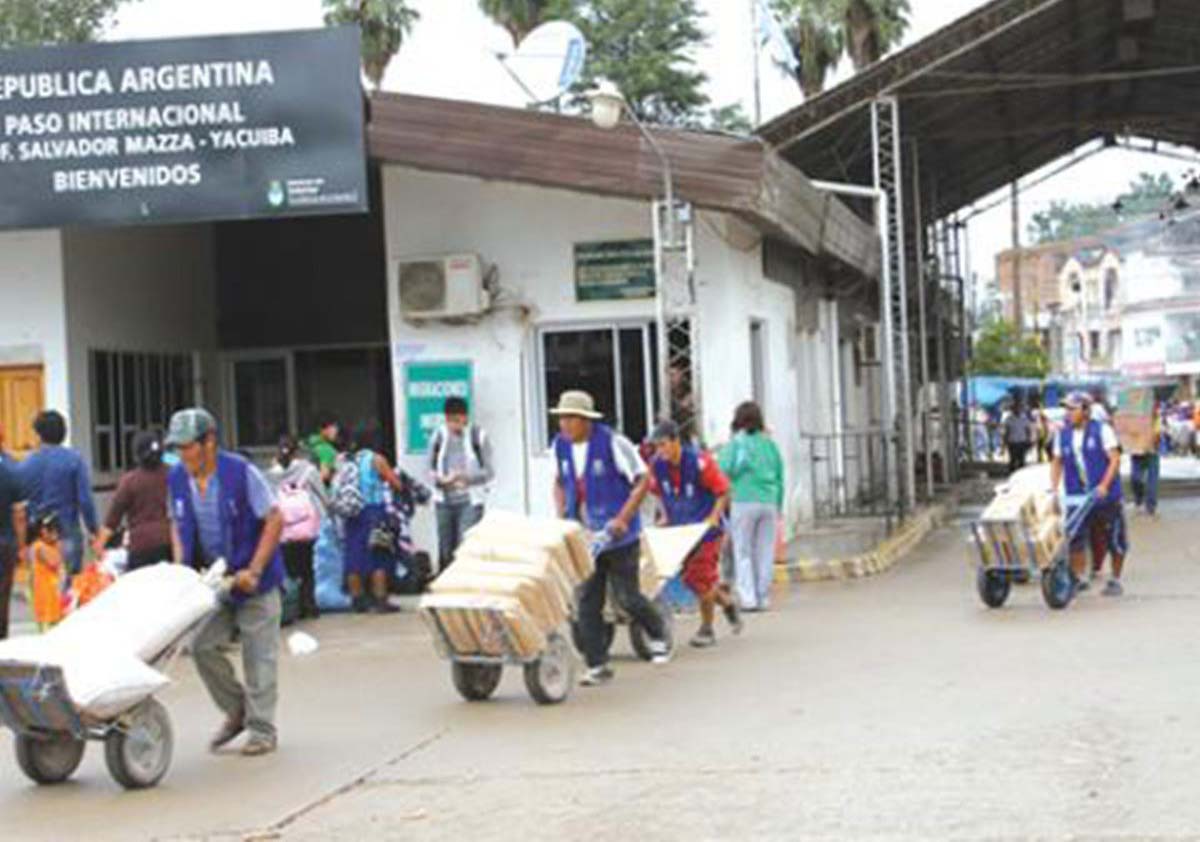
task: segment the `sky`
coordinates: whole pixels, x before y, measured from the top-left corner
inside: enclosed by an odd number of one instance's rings
[[[385,90],[514,106],[525,105],[525,96],[497,61],[494,53],[514,48],[508,35],[479,12],[477,0],[413,0],[422,18],[390,67],[384,82]],[[124,8],[108,36],[112,39],[134,39],[311,28],[321,25],[321,0],[141,0]],[[708,93],[715,107],[741,102],[747,114],[753,113],[753,74],[750,0],[698,0],[710,39],[695,59],[709,77]],[[1023,221],[1055,199],[1112,202],[1142,170],[1169,172],[1178,179],[1192,164],[1156,156],[1119,150],[1101,153],[1022,194],[1021,207]],[[971,264],[981,281],[995,275],[994,254],[1011,246],[1011,209],[1007,203],[973,217],[968,227]],[[906,43],[922,38],[983,4],[985,0],[911,0],[912,20]],[[771,118],[803,102],[797,85],[764,58],[761,76],[764,120]],[[844,63],[832,83],[847,78],[852,70]]]

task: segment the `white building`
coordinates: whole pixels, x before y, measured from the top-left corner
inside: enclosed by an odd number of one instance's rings
[[[17,448],[28,443],[28,421],[40,407],[61,408],[71,420],[71,439],[93,466],[98,490],[109,488],[129,460],[128,441],[137,429],[163,426],[173,408],[203,402],[222,419],[227,444],[265,457],[283,431],[310,432],[318,410],[333,411],[348,422],[373,418],[394,434],[400,462],[413,473],[422,470],[417,412],[428,416],[438,373],[470,371],[471,403],[496,443],[496,506],[547,512],[552,464],[544,455],[551,427],[545,409],[565,387],[588,386],[627,434],[642,436],[654,417],[653,298],[604,299],[615,291],[579,268],[614,243],[626,266],[636,265],[651,234],[649,202],[659,191],[659,165],[632,127],[605,133],[581,119],[411,97],[382,96],[371,102],[372,213],[364,216],[109,229],[0,232],[0,422]],[[878,272],[877,234],[839,202],[826,197],[756,140],[683,132],[661,132],[682,197],[697,208],[694,234],[703,436],[712,444],[724,440],[733,408],[740,400],[758,399],[787,458],[791,522],[812,516],[813,476],[821,487],[833,477],[814,472],[805,436],[878,426],[876,369],[856,351],[856,337],[877,318],[861,295],[837,298],[843,279],[868,280]],[[475,318],[412,321],[401,310],[398,266],[416,257],[475,254],[496,294]]]
[[[1120,254],[1102,245],[1080,250],[1064,264],[1059,274],[1061,308],[1059,313],[1063,331],[1063,366],[1066,373],[1077,376],[1120,370],[1122,357],[1122,336],[1121,317],[1124,300],[1121,280],[1123,268]]]

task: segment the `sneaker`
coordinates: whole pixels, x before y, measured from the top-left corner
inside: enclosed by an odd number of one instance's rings
[[[736,603],[732,603],[723,609],[726,619],[729,624],[734,635],[740,635],[744,629],[744,622],[742,618],[741,613]]]
[[[661,640],[652,640],[648,642],[647,647],[651,655],[651,663],[655,665],[664,665],[670,662],[671,654],[669,648],[666,642]]]
[[[716,645],[717,641],[714,633],[711,628],[702,628],[690,639],[690,646],[697,648],[708,648]]]
[[[1091,587],[1091,577],[1087,578],[1078,580],[1076,584],[1076,591],[1079,593],[1086,591]]]
[[[1124,591],[1123,587],[1119,580],[1114,579],[1110,579],[1105,586],[1102,592],[1102,595],[1108,597],[1119,597],[1123,595]]]
[[[255,734],[249,739],[240,752],[242,756],[249,757],[261,756],[275,752],[277,748],[277,738],[273,736]]]
[[[234,740],[245,730],[244,719],[241,715],[228,718],[210,740],[209,747],[210,751],[215,752]]]
[[[580,682],[582,686],[599,686],[608,683],[613,679],[615,674],[611,668],[607,665],[588,668],[585,672]]]

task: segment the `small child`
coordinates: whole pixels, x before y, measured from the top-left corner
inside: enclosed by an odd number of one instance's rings
[[[32,588],[32,603],[34,618],[40,630],[44,632],[59,622],[63,615],[63,578],[64,565],[60,539],[60,530],[57,518],[52,514],[41,518],[36,524],[37,536],[30,549]]]

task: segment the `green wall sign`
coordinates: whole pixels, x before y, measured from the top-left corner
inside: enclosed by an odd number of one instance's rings
[[[472,362],[441,361],[417,362],[410,361],[405,364],[405,408],[408,454],[428,453],[430,437],[443,419],[443,408],[446,398],[454,396],[461,397],[471,403],[473,374]]]
[[[652,240],[627,240],[576,244],[574,248],[576,297],[579,302],[654,298],[655,292],[655,274],[654,245]]]

